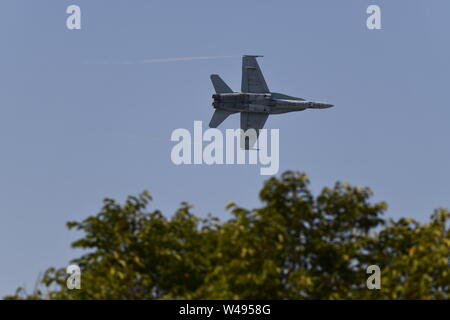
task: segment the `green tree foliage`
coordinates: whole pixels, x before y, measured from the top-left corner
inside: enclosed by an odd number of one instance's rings
[[[83,232],[84,236],[73,243],[71,247],[84,249],[85,254],[71,262],[80,266],[82,273],[82,290],[68,290],[66,286],[67,275],[64,269],[48,269],[42,279],[40,288],[28,295],[19,290],[13,298],[46,299],[288,299],[450,299],[450,231],[449,227],[450,213],[444,209],[436,210],[428,223],[420,223],[411,219],[386,220],[381,217],[387,207],[385,203],[371,203],[372,190],[338,182],[333,188],[326,188],[316,197],[310,192],[308,179],[303,173],[287,172],[280,177],[267,180],[260,192],[262,208],[247,210],[232,203],[227,206],[233,217],[225,223],[214,217],[200,218],[192,213],[192,207],[184,203],[170,220],[159,211],[148,212],[147,207],[151,197],[147,192],[137,197],[129,197],[123,206],[110,199],[106,199],[100,213],[81,222],[69,222],[67,227]],[[367,277],[366,268],[370,265],[378,265],[381,269],[381,290],[368,290],[366,284]]]

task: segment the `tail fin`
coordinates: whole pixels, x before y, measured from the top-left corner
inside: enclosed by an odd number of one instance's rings
[[[231,93],[233,92],[229,86],[221,79],[219,75],[214,74],[210,77],[216,92],[217,93],[219,94],[224,93]]]
[[[216,109],[210,122],[209,125],[210,128],[216,128],[230,115],[236,113],[234,112],[226,111],[224,110]]]

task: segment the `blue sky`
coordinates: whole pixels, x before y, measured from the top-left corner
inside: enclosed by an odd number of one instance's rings
[[[212,114],[210,74],[217,73],[236,91],[240,88],[242,54],[262,54],[260,64],[270,89],[291,95],[334,103],[336,108],[269,117],[266,128],[280,128],[280,172],[289,169],[304,171],[310,176],[314,193],[338,180],[373,188],[375,200],[388,201],[388,217],[410,216],[424,222],[436,207],[450,207],[449,89],[450,51],[448,16],[450,3],[446,1],[399,0],[395,1],[332,0],[288,1],[113,1],[101,0],[41,1],[3,0],[0,5],[0,32],[2,43],[0,54],[0,254],[0,297],[24,284],[31,291],[39,272],[50,266],[63,266],[79,253],[69,249],[69,243],[80,235],[66,230],[65,221],[82,219],[98,212],[104,197],[111,197],[123,201],[127,195],[149,190],[155,199],[151,206],[171,215],[183,200],[194,204],[196,214],[213,213],[226,220],[229,216],[223,207],[231,200],[247,208],[260,205],[257,195],[264,179],[256,166],[175,166],[170,159],[170,133],[177,128],[192,129],[194,119],[208,123]],[[235,58],[145,64],[121,64],[125,61],[199,56],[231,56]],[[366,8],[371,4],[380,4],[382,11],[382,30],[370,31],[366,28]],[[69,4],[78,4],[82,11],[82,31],[66,30],[66,9]],[[240,119],[236,116],[226,119],[223,128],[237,127]]]

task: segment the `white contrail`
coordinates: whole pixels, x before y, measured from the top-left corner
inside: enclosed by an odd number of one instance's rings
[[[145,59],[133,61],[115,61],[117,62],[111,61],[106,61],[88,62],[85,63],[89,64],[124,64],[128,65],[137,64],[148,64],[157,63],[178,62],[187,61],[202,60],[221,59],[234,58],[238,56],[198,56],[196,57],[187,57],[165,58],[159,58]]]

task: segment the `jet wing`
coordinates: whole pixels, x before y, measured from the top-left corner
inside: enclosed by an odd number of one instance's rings
[[[242,73],[241,92],[248,93],[268,93],[270,92],[268,88],[263,75],[256,59],[256,58],[261,56],[243,56],[242,65]]]
[[[256,132],[256,138],[260,135],[259,134],[259,130],[263,128],[267,119],[269,115],[270,114],[264,113],[259,113],[241,112],[241,129],[245,132],[249,129],[254,129]],[[252,141],[249,141],[252,139],[246,139],[245,144],[245,146],[242,142],[242,138],[241,141],[241,147],[245,147],[246,150],[250,149],[255,144],[256,140]]]

